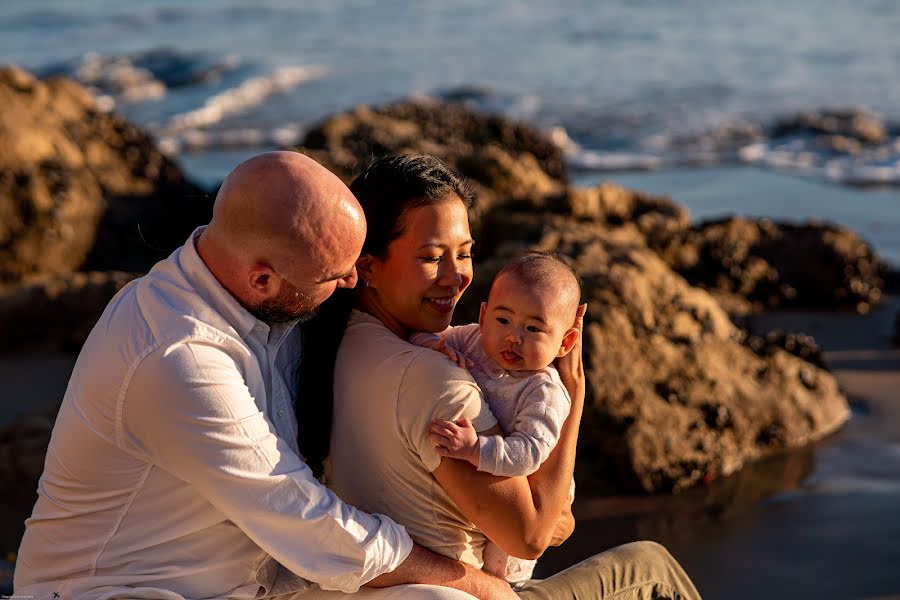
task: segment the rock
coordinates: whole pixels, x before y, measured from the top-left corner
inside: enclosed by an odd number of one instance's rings
[[[531,200],[542,202],[546,197],[561,194],[566,177],[563,153],[549,138],[527,125],[496,116],[486,116],[470,111],[460,104],[425,100],[411,100],[374,108],[362,106],[331,117],[309,131],[299,151],[307,154],[334,171],[346,181],[350,180],[375,157],[403,153],[425,153],[439,157],[470,180],[479,191],[479,202],[476,213],[486,210],[498,200],[507,201]]]
[[[567,186],[562,194],[548,193],[529,200],[521,199],[513,208],[528,208],[543,211],[546,224],[521,216],[522,211],[493,211],[486,216],[479,237],[478,253],[488,256],[505,243],[533,238],[532,225],[541,229],[563,227],[573,217],[605,231],[616,231],[617,238],[629,237],[632,243],[646,246],[658,253],[671,267],[691,283],[707,289],[734,315],[781,307],[803,307],[850,308],[864,312],[880,300],[888,271],[886,265],[856,233],[844,227],[812,222],[800,225],[737,217],[691,225],[687,211],[667,197],[648,195],[605,182],[593,188]]]
[[[804,224],[775,223],[767,219],[750,219],[733,217],[700,224],[663,239],[650,237],[647,242],[678,272],[694,285],[702,286],[726,301],[736,312],[783,307],[849,307],[864,313],[881,298],[886,265],[856,233],[844,227],[812,222]]]
[[[863,143],[856,139],[842,135],[825,135],[817,137],[816,144],[819,148],[839,154],[845,154],[853,156],[859,156],[863,151]]]
[[[840,136],[846,139],[852,139],[866,145],[880,145],[886,142],[888,136],[883,121],[877,116],[867,111],[855,109],[835,110],[817,112],[803,112],[791,117],[778,121],[772,131],[772,137],[776,138],[799,134],[807,134],[827,136]]]
[[[26,350],[45,350],[72,353],[78,352],[87,336],[112,296],[137,275],[123,272],[91,272],[45,277],[0,293],[0,328],[4,333],[0,338],[0,352],[20,352]]]
[[[102,112],[89,92],[68,79],[56,78],[39,80],[17,67],[0,68],[0,102],[4,107],[0,119],[0,284],[13,284],[35,274],[63,275],[83,268],[144,270],[182,243],[196,223],[207,223],[212,201],[187,181],[176,165],[158,151],[148,135],[119,116]]]
[[[599,223],[556,214],[519,212],[503,207],[486,215],[485,232],[496,231],[495,223],[507,222],[511,240],[495,244],[489,258],[478,266],[477,287],[468,293],[458,316],[461,320],[472,319],[479,301],[485,299],[492,276],[508,257],[529,247],[569,256],[585,282],[584,299],[589,302],[585,347],[588,396],[579,452],[578,480],[584,487],[601,486],[612,479],[618,486],[650,492],[676,491],[735,472],[747,463],[784,448],[803,446],[837,429],[849,416],[848,404],[830,373],[782,348],[791,347],[794,353],[818,359],[805,339],[778,335],[748,344],[746,334],[736,327],[712,295],[687,283],[645,244],[637,229],[609,228]]]
[[[827,369],[822,351],[811,336],[800,333],[789,333],[775,330],[762,335],[746,333],[743,342],[759,356],[772,356],[778,348],[811,363],[820,369]]]

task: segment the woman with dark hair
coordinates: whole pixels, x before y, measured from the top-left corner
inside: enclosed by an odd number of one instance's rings
[[[304,428],[299,435],[301,450],[316,470],[330,447],[326,482],[346,501],[366,511],[386,514],[405,526],[415,543],[480,569],[484,544],[488,538],[514,557],[537,558],[549,545],[558,545],[570,535],[575,524],[566,501],[574,466],[575,449],[585,390],[580,341],[556,366],[573,402],[555,449],[534,475],[526,477],[499,477],[479,471],[467,462],[441,457],[428,434],[431,421],[468,419],[479,432],[494,430],[496,423],[471,375],[441,354],[405,341],[415,331],[438,332],[449,326],[455,305],[472,280],[472,245],[467,210],[473,196],[464,182],[435,157],[399,156],[375,160],[350,186],[365,211],[368,226],[366,241],[356,267],[361,281],[356,289],[330,300],[306,330],[302,392],[297,411]],[[638,597],[698,598],[688,576],[660,545],[640,541],[608,551],[520,592],[521,597],[569,598]],[[585,307],[580,307],[575,325],[580,331]]]

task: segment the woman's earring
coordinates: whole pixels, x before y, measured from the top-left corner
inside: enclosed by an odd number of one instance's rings
[[[369,285],[369,280],[364,280],[365,287],[368,288],[370,284]]]

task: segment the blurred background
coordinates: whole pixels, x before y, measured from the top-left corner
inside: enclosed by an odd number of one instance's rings
[[[267,149],[297,146],[322,119],[360,104],[377,105],[413,96],[461,103],[472,111],[520,120],[540,130],[561,149],[572,184],[590,186],[604,180],[652,194],[669,196],[687,208],[694,223],[735,214],[804,223],[810,218],[854,229],[894,272],[900,266],[900,4],[894,0],[684,0],[676,3],[633,0],[533,2],[517,1],[221,1],[5,0],[0,6],[0,62],[14,64],[40,77],[63,74],[89,88],[103,108],[119,114],[152,135],[159,150],[177,163],[191,181],[210,191],[240,160]],[[579,526],[573,539],[543,559],[544,575],[611,545],[640,538],[662,540],[682,562],[709,598],[799,597],[872,598],[900,595],[900,353],[891,346],[899,301],[887,292],[862,311],[791,309],[747,316],[754,329],[801,331],[814,336],[854,410],[848,426],[822,443],[770,457],[729,478],[679,494],[627,496],[581,495],[576,506]],[[0,379],[8,382],[0,413],[5,424],[36,406],[22,398],[51,400],[63,390],[74,357],[62,354],[12,355],[0,358]]]

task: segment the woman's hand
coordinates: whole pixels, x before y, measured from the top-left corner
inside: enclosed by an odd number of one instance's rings
[[[575,321],[573,325],[578,331],[578,337],[574,346],[569,353],[555,361],[557,370],[564,385],[569,392],[573,403],[578,403],[579,407],[583,404],[585,389],[585,378],[582,355],[583,325],[584,317],[588,304],[582,304],[577,308]]]

